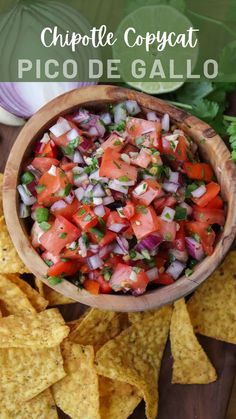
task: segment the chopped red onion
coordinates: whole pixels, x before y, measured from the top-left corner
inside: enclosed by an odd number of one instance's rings
[[[26,218],[30,216],[30,210],[28,206],[27,206],[23,203],[21,203],[20,206],[19,210],[19,214],[20,218]]]
[[[188,252],[190,256],[199,261],[201,261],[204,257],[204,253],[202,245],[196,241],[193,237],[185,237],[185,240]]]
[[[158,269],[155,267],[145,272],[148,277],[150,282],[155,280],[157,279],[159,275],[158,274]]]
[[[114,120],[115,124],[117,124],[122,121],[126,120],[127,115],[126,108],[124,103],[118,103],[114,108]]]
[[[190,216],[191,215],[193,211],[192,207],[185,202],[182,202],[179,206],[186,209],[187,213],[187,216]]]
[[[35,180],[32,181],[32,182],[27,185],[27,188],[29,191],[33,196],[37,196],[36,187],[37,184]]]
[[[117,233],[118,233],[127,229],[128,225],[128,224],[115,223],[107,229],[109,229],[109,230],[114,232]]]
[[[147,118],[147,120],[155,122],[159,122],[160,120],[157,115],[156,112],[152,111],[151,111],[149,112],[148,112],[146,116]]]
[[[115,242],[111,243],[105,246],[103,246],[99,252],[99,257],[102,258],[107,257],[107,255],[113,251],[115,244]]]
[[[99,173],[99,169],[94,172],[92,173],[91,174],[89,177],[90,180],[96,180],[101,182],[102,183],[108,183],[108,178],[106,177],[100,177]]]
[[[187,262],[188,258],[188,254],[186,250],[181,251],[176,249],[170,249],[170,254],[174,256],[175,258],[176,259],[181,262]]]
[[[118,244],[116,244],[113,249],[113,253],[121,255],[125,255],[127,252],[128,251],[124,251],[123,247],[122,249]]]
[[[85,244],[82,236],[81,236],[78,241],[79,246],[80,250],[80,252],[79,252],[82,257],[86,257],[87,255],[87,248]]]
[[[30,206],[34,204],[36,202],[36,198],[33,196],[32,196],[30,192],[28,194],[27,192],[27,188],[22,185],[18,185],[17,188],[19,193],[22,200],[25,205]]]
[[[84,196],[88,198],[89,198],[91,193],[92,193],[93,189],[93,185],[89,184],[86,189],[84,193]]]
[[[186,266],[185,264],[178,261],[173,261],[175,262],[172,262],[168,268],[167,267],[166,273],[170,275],[174,280],[178,279],[181,274],[185,268]]]
[[[140,251],[140,252],[143,250],[147,250],[151,252],[156,251],[159,246],[162,242],[163,240],[160,234],[159,233],[155,233],[148,236],[142,240],[135,246],[135,250]]]
[[[109,188],[116,191],[126,194],[128,193],[128,187],[126,187],[119,182],[118,180],[114,179],[115,180],[110,180],[108,184]]]
[[[86,151],[91,148],[91,140],[88,138],[84,138],[84,140],[79,146],[80,151]]]
[[[109,125],[113,122],[112,121],[110,113],[106,112],[108,113],[102,113],[104,114],[100,115],[100,119],[102,120],[105,125]]]
[[[107,197],[103,198],[103,205],[107,205],[111,204],[115,202],[114,198],[111,196],[105,196]]]
[[[31,172],[34,176],[36,180],[39,180],[41,176],[41,172],[37,169],[33,167],[35,166],[29,165],[27,166],[27,170]]]
[[[179,185],[174,183],[165,181],[162,186],[165,191],[167,192],[176,193],[179,187]]]
[[[121,249],[123,250],[125,254],[128,253],[129,248],[129,244],[127,240],[123,237],[118,235],[116,238],[116,240]]]
[[[79,124],[84,122],[88,121],[89,117],[89,112],[87,110],[79,108],[81,109],[77,110],[79,111],[75,113],[73,117],[73,121]]]
[[[180,174],[181,173],[177,172],[170,171],[169,176],[169,182],[174,183],[179,185],[180,183]]]
[[[100,198],[102,198],[106,196],[105,192],[103,188],[100,184],[96,184],[93,188],[93,197]]]
[[[94,208],[94,213],[99,217],[103,217],[105,214],[105,210],[103,205],[99,205],[95,207]]]
[[[70,205],[70,203],[71,205],[75,197],[75,194],[73,190],[72,190],[69,195],[68,195],[63,199],[67,202],[66,203]]]
[[[79,202],[83,199],[85,191],[84,190],[82,187],[80,187],[75,190],[74,191],[76,197]]]
[[[87,181],[88,181],[88,175],[85,173],[82,174],[78,177],[73,179],[74,184],[75,186],[79,186]]]
[[[127,100],[125,103],[126,111],[127,109],[128,114],[132,116],[137,114],[141,112],[141,110],[138,104],[135,100]]]
[[[80,150],[76,150],[74,155],[73,158],[73,162],[75,163],[84,164],[84,160],[80,152],[78,151]]]
[[[195,198],[199,198],[205,194],[206,193],[206,189],[205,185],[202,185],[196,189],[195,190],[191,192],[191,195]]]
[[[71,130],[71,127],[68,121],[64,118],[60,117],[55,125],[53,126],[49,129],[55,137],[59,137],[64,134]]]
[[[78,137],[80,136],[79,131],[76,129],[74,128],[70,130],[66,135],[67,138],[69,142],[73,141],[74,140]]]
[[[175,214],[175,210],[171,208],[166,206],[163,210],[161,215],[161,219],[168,222],[172,222],[174,220]]]
[[[88,135],[90,135],[92,137],[98,137],[99,135],[99,133],[96,127],[94,126],[93,126],[89,128],[88,131]]]
[[[50,209],[52,213],[57,212],[55,211],[60,210],[66,208],[67,205],[65,201],[64,200],[61,200],[57,201],[52,205]]]
[[[94,255],[92,256],[87,258],[87,262],[90,269],[91,270],[95,270],[102,267],[104,263],[102,259],[98,256],[100,255]]]
[[[89,250],[93,253],[95,254],[98,253],[99,249],[99,245],[95,244],[89,244]]]
[[[164,114],[164,115],[161,122],[162,126],[162,129],[167,132],[169,131],[170,127],[170,118],[168,114]]]

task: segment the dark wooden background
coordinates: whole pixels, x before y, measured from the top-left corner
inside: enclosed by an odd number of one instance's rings
[[[233,394],[232,390],[234,379],[236,372],[236,345],[232,345],[204,337],[199,337],[200,342],[216,369],[219,377],[216,382],[208,385],[171,385],[171,374],[172,362],[169,343],[166,348],[162,364],[159,382],[159,412],[158,419],[236,419],[236,385]],[[18,128],[5,126],[0,124],[0,171],[3,172],[6,161],[12,145],[20,129]],[[84,308],[80,303],[66,306],[60,308],[66,320],[76,319]],[[142,402],[137,408],[131,417],[133,419],[144,419],[144,405]],[[236,109],[236,95],[231,106],[232,110]],[[232,392],[232,400],[227,414],[228,404]],[[67,417],[61,413],[60,418]]]

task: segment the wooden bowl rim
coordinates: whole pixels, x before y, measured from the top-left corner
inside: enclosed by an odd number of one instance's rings
[[[28,121],[19,134],[11,150],[7,163],[4,175],[3,197],[4,213],[8,229],[13,242],[21,258],[30,271],[42,279],[45,284],[62,294],[84,304],[102,309],[121,311],[139,311],[153,309],[172,302],[190,293],[210,275],[220,263],[233,242],[236,232],[236,179],[236,168],[230,160],[230,154],[224,142],[209,125],[184,111],[177,108],[158,98],[152,97],[146,94],[112,85],[97,85],[74,90],[57,97],[42,108]],[[229,195],[227,218],[223,233],[216,246],[213,255],[204,259],[190,277],[182,277],[172,285],[149,291],[142,296],[136,297],[129,295],[107,295],[101,294],[94,296],[84,290],[80,290],[68,281],[64,280],[61,284],[54,286],[49,285],[45,276],[48,268],[32,246],[24,228],[23,222],[19,219],[17,211],[17,192],[16,187],[23,157],[27,149],[46,128],[60,115],[66,114],[76,107],[97,105],[103,103],[118,102],[126,99],[136,100],[144,108],[156,111],[161,115],[168,113],[172,121],[194,139],[202,149],[216,150],[223,159],[218,158],[217,175],[224,176],[223,182],[228,182],[232,191]],[[206,147],[201,145],[201,135],[206,141]]]

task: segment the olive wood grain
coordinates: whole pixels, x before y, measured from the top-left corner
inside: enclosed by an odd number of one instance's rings
[[[171,121],[179,127],[197,143],[204,160],[209,162],[215,170],[216,177],[221,186],[222,194],[227,204],[227,217],[225,226],[216,246],[213,255],[204,259],[196,268],[191,277],[182,277],[172,285],[149,291],[143,296],[135,297],[128,295],[103,295],[93,296],[84,290],[80,291],[72,284],[66,280],[54,287],[59,292],[84,304],[110,310],[121,311],[136,311],[153,309],[178,299],[190,293],[214,271],[225,255],[233,241],[236,233],[236,168],[230,160],[230,154],[222,139],[218,136],[210,126],[185,112],[161,100],[142,93],[119,87],[104,86],[93,86],[71,91],[55,99],[38,111],[27,123],[21,131],[10,153],[5,172],[4,181],[4,211],[8,228],[12,239],[20,256],[29,270],[48,284],[46,277],[47,267],[30,243],[26,223],[18,217],[19,198],[16,190],[23,163],[31,154],[34,144],[52,124],[56,122],[57,117],[68,113],[80,106],[96,109],[102,108],[105,104],[118,102],[128,99],[136,100],[144,111],[152,110],[157,112],[160,116],[166,113],[170,115]]]

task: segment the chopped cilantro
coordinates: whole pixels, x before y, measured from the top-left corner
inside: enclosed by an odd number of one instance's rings
[[[53,286],[58,284],[62,282],[62,278],[60,277],[55,276],[52,276],[48,277],[48,280],[49,284]]]
[[[106,281],[109,281],[112,275],[112,268],[108,266],[106,268],[105,266],[102,270],[102,273],[104,277],[105,282]]]
[[[60,190],[58,195],[61,197],[65,197],[69,195],[71,191],[72,187],[72,184],[68,183],[64,189]]]
[[[89,244],[89,238],[87,234],[85,233],[83,233],[82,236],[83,243],[84,243],[87,248]]]
[[[69,261],[71,259],[67,258],[63,258],[63,257],[59,260],[62,260],[60,261],[65,263]]]
[[[82,221],[84,222],[88,222],[92,220],[92,215],[91,214],[87,214],[83,219]]]
[[[185,276],[188,277],[192,275],[193,271],[192,269],[188,268],[185,270]]]
[[[190,194],[199,187],[196,183],[191,183],[193,184],[188,185],[185,192],[185,198],[191,198],[192,195]]]
[[[120,140],[115,140],[117,141],[114,141],[113,145],[116,146],[120,146],[122,144]]]
[[[129,255],[131,259],[135,259],[137,255],[137,252],[136,251],[132,249],[129,253]]]
[[[100,240],[105,236],[105,233],[98,229],[99,228],[94,227],[92,228],[90,228],[90,232],[93,234]]]
[[[141,268],[139,267],[133,267],[133,271],[137,274],[139,274],[141,272]]]
[[[142,205],[137,205],[136,208],[136,212],[139,213],[143,214],[147,214],[148,211],[146,206]]]
[[[119,169],[121,169],[121,165],[114,160],[113,159],[113,164]]]
[[[201,238],[200,237],[197,233],[193,233],[192,236],[199,244],[201,242]]]
[[[80,142],[80,138],[79,136],[77,137],[71,141],[70,141],[68,145],[64,147],[62,145],[61,149],[62,151],[65,155],[72,156],[74,154],[75,150],[79,144]]]
[[[183,208],[179,206],[178,205],[175,209],[175,221],[182,221],[187,219],[187,209],[185,208]]]
[[[87,211],[83,208],[81,208],[78,213],[79,216],[81,216],[85,214],[86,212]]]
[[[54,265],[54,263],[50,260],[48,259],[44,259],[44,261],[48,267],[50,267]]]

